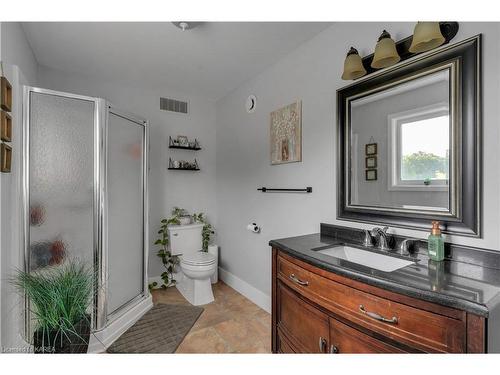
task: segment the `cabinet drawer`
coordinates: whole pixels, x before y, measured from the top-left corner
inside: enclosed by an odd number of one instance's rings
[[[362,354],[379,353],[407,353],[401,349],[397,348],[377,339],[359,331],[335,319],[331,318],[330,321],[330,353],[335,354],[347,354],[358,353]]]
[[[366,292],[332,280],[312,272],[316,267],[309,266],[310,271],[299,265],[301,262],[279,254],[277,261],[277,270],[278,278],[288,286],[317,304],[354,323],[374,331],[391,339],[424,351],[433,352],[453,352],[458,353],[465,352],[465,321],[438,314],[407,305]]]
[[[284,336],[291,341],[291,345],[300,353],[325,353],[328,347],[329,327],[328,316],[296,296],[294,292],[284,285],[278,282],[278,298],[279,304],[277,321],[278,331],[282,337]]]

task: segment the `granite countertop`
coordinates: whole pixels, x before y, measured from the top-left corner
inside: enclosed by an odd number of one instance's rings
[[[321,254],[319,250],[342,244],[360,248],[364,248],[356,241],[351,241],[330,235],[317,233],[302,236],[271,240],[268,245],[278,248],[288,254],[318,267],[346,277],[388,290],[423,300],[462,310],[482,316],[487,317],[494,308],[500,305],[500,268],[497,261],[491,262],[492,252],[487,253],[489,262],[476,262],[470,259],[481,257],[470,252],[467,257],[457,257],[457,260],[447,259],[441,262],[434,262],[430,260],[422,249],[413,254],[412,258],[416,263],[392,272],[385,272],[344,260]],[[376,248],[371,250],[380,253]]]

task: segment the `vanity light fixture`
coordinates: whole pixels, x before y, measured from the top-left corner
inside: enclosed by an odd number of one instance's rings
[[[395,42],[391,38],[390,34],[385,30],[380,37],[375,48],[375,53],[367,55],[361,58],[361,62],[362,68],[359,64],[358,55],[356,49],[351,48],[344,62],[344,70],[342,75],[342,79],[347,80],[353,80],[373,73],[379,69],[391,66],[400,61],[403,61],[413,57],[417,54],[449,43],[456,35],[459,29],[459,22],[418,22],[414,29],[415,34]]]
[[[445,42],[445,38],[442,34],[440,28],[439,22],[418,22],[415,27],[412,42],[408,50],[412,53],[419,53],[427,51],[435,48],[441,45]]]
[[[341,77],[344,80],[354,80],[363,76],[367,73],[366,69],[364,68],[362,60],[357,50],[353,47],[351,47],[346,56],[344,63],[344,69],[343,73]]]
[[[379,38],[376,46],[373,60],[371,64],[371,68],[379,69],[387,67],[393,65],[401,60],[401,58],[398,53],[396,47],[395,41],[392,39],[390,34],[384,29]]]

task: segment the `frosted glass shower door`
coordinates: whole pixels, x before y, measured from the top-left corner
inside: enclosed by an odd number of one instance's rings
[[[79,259],[93,264],[95,245],[94,238],[94,131],[96,124],[96,101],[91,98],[68,95],[40,89],[29,91],[29,119],[26,136],[26,147],[29,154],[29,162],[25,171],[29,183],[26,201],[26,216],[27,270],[32,271],[61,264],[66,258]]]
[[[145,205],[144,195],[145,189],[144,182],[145,156],[144,149],[146,133],[145,123],[110,110],[108,115],[107,132],[107,220],[107,254],[108,270],[107,285],[108,289],[107,306],[108,317],[128,303],[143,294],[145,285],[144,232]]]

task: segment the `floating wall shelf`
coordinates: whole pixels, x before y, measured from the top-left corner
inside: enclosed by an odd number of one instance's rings
[[[184,138],[188,144],[189,143],[193,145],[181,145],[175,140],[170,136],[169,137],[169,148],[172,149],[177,149],[190,150],[194,151],[201,150],[201,148],[197,139],[194,140],[194,142],[189,142],[185,136]]]
[[[199,171],[200,169],[198,163],[196,159],[195,158],[193,162],[179,161],[173,161],[170,157],[169,159],[169,163],[168,170],[176,170],[195,171]],[[176,166],[175,167],[175,163],[179,163],[181,165]]]
[[[172,149],[176,149],[191,150],[196,151],[201,150],[201,147],[193,147],[177,146],[169,145],[169,148]]]
[[[198,168],[194,169],[196,168],[179,168],[169,167],[168,170],[176,170],[193,171],[200,171],[200,169]]]

